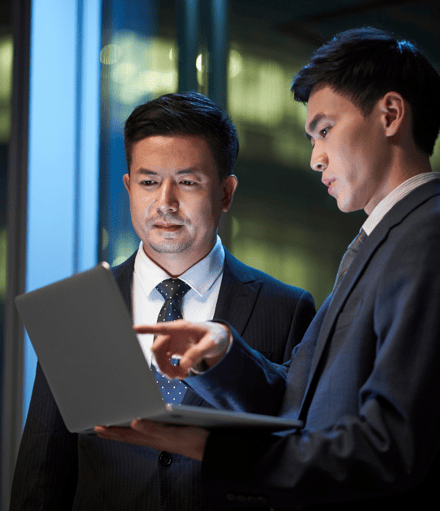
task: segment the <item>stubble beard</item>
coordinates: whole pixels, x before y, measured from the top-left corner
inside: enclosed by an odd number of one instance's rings
[[[149,245],[155,252],[165,254],[176,254],[184,252],[187,249],[194,243],[192,239],[183,240],[173,239],[170,235],[170,239],[165,237],[161,240],[157,241],[151,240],[148,243]]]
[[[177,241],[167,240],[159,243],[149,243],[150,247],[157,253],[166,253],[170,254],[175,253],[180,253],[184,251],[192,245],[192,241],[189,240],[185,243]]]
[[[182,252],[189,248],[193,244],[193,240],[191,238],[183,241],[178,239],[175,239],[176,233],[161,233],[162,238],[158,240],[148,240],[148,244],[155,252],[165,254],[177,254]],[[187,222],[176,216],[178,215],[168,214],[164,214],[159,217],[159,219],[165,222],[175,223],[179,225],[186,226]],[[157,219],[156,218],[149,222],[152,226]]]

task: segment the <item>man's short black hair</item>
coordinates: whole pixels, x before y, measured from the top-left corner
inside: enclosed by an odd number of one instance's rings
[[[388,92],[393,91],[398,92],[411,106],[413,138],[417,147],[431,156],[440,128],[440,76],[423,54],[412,44],[405,40],[397,40],[385,31],[369,27],[344,31],[317,50],[308,65],[303,68],[294,79],[291,87],[295,100],[306,103],[315,85],[327,85],[350,100],[367,116],[372,110],[376,102]]]
[[[209,98],[197,92],[167,94],[136,107],[126,121],[124,134],[125,148],[128,170],[130,170],[132,149],[135,143],[147,137],[157,135],[165,136],[184,135],[190,135],[203,136],[207,141],[211,149],[213,157],[216,163],[220,180],[231,174],[238,154],[239,147],[236,129],[229,116]]]

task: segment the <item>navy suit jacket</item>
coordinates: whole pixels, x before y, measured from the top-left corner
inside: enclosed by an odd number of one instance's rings
[[[184,457],[143,447],[104,440],[92,435],[72,434],[67,431],[41,369],[38,367],[32,398],[15,471],[10,510],[51,510],[148,511],[157,510],[182,511],[207,510],[212,508],[201,501],[200,462]],[[226,251],[224,272],[214,318],[228,320],[249,344],[274,362],[281,362],[287,359],[294,345],[300,341],[314,314],[313,300],[310,294],[298,288],[286,285],[241,263]],[[131,287],[135,255],[112,270],[130,311],[131,309]],[[198,406],[211,406],[189,388],[182,404]],[[243,375],[240,369],[237,377]]]
[[[215,405],[233,409],[280,415],[305,420],[304,431],[277,434],[212,432],[209,438],[202,467],[202,482],[211,499],[222,504],[263,505],[291,509],[316,506],[321,509],[373,509],[378,505],[396,508],[427,509],[437,500],[440,435],[440,184],[437,179],[415,189],[390,210],[363,244],[337,291],[324,302],[300,344],[294,348],[290,362],[284,367],[270,363],[247,347],[236,331],[230,352],[221,362],[201,376],[189,378],[188,383]],[[240,369],[247,378],[236,382],[225,379],[224,374],[232,374]]]

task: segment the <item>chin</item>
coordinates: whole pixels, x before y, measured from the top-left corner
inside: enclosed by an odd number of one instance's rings
[[[347,213],[351,211],[351,210],[346,204],[337,202],[337,206],[340,211],[344,213]]]
[[[184,242],[185,241],[169,240],[163,240],[159,242],[149,242],[148,245],[154,252],[159,253],[177,254],[182,252],[189,248],[192,244],[191,240]]]
[[[337,206],[340,211],[344,213],[348,213],[360,210],[363,207],[358,207],[354,204],[346,201],[341,200],[337,200]]]

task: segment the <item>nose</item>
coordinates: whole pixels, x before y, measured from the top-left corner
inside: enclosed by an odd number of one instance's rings
[[[176,212],[178,208],[179,204],[173,183],[164,181],[160,187],[159,192],[156,203],[156,208],[163,213],[167,213]]]
[[[326,153],[320,149],[318,144],[315,145],[312,151],[311,159],[310,164],[311,168],[315,171],[323,172],[327,168],[328,164],[328,159]]]

